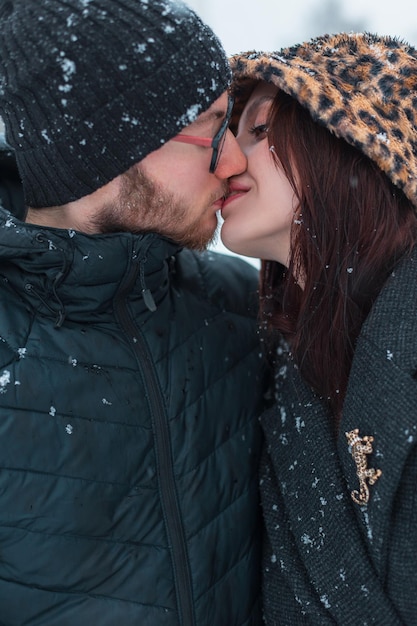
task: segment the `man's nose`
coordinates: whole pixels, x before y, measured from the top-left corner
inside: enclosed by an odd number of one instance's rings
[[[247,160],[245,155],[241,149],[235,137],[231,131],[227,128],[225,141],[215,173],[217,177],[223,180],[242,173],[247,169]]]

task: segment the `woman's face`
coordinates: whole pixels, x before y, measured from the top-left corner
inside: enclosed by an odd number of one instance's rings
[[[224,221],[221,231],[221,237],[224,245],[234,252],[248,256],[277,261],[288,266],[290,250],[290,232],[297,206],[295,194],[281,167],[274,160],[267,138],[267,126],[270,109],[278,88],[263,82],[254,90],[241,115],[238,127],[237,140],[248,161],[247,171],[230,179],[230,192],[223,205],[221,212]]]

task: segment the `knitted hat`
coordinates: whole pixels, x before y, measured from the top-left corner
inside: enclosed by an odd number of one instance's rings
[[[231,59],[234,82],[232,88],[236,98],[235,112],[238,116],[258,80],[270,82],[294,98],[308,110],[313,119],[323,125],[338,137],[342,138],[372,159],[394,184],[403,190],[406,196],[417,206],[417,50],[399,39],[368,34],[343,34],[326,35],[302,44],[271,53],[252,52],[236,55]]]
[[[15,151],[27,203],[31,208],[65,204],[91,193],[128,169],[175,135],[204,111],[226,90],[230,81],[230,68],[222,46],[209,28],[182,1],[164,0],[0,0],[0,115],[5,121],[7,141]]]

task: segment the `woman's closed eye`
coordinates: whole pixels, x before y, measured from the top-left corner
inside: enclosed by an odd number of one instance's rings
[[[264,139],[266,136],[268,132],[268,125],[266,124],[256,124],[258,125],[251,126],[249,129],[249,133],[253,136],[258,140]]]

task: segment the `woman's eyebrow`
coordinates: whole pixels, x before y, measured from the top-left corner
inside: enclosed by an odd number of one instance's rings
[[[264,96],[260,96],[253,101],[246,110],[245,113],[246,117],[248,117],[252,115],[262,104],[267,103],[272,103],[274,100],[274,96],[265,95]]]

